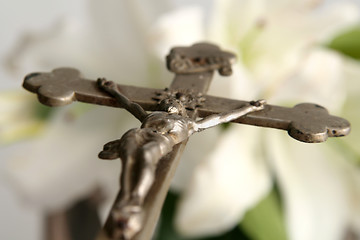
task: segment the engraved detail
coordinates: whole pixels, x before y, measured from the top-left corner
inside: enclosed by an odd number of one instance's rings
[[[214,45],[207,43],[200,43],[190,46],[192,47],[177,47],[172,49],[170,53],[167,57],[167,66],[169,70],[175,73],[182,74],[194,73],[214,70],[218,70],[220,74],[224,76],[228,76],[232,74],[231,64],[235,62],[236,57],[232,53],[220,50],[220,48]]]
[[[40,102],[46,105],[51,106],[60,106],[68,104],[76,100],[76,92],[74,88],[80,77],[80,73],[78,70],[71,68],[58,68],[49,73],[32,73],[27,75],[24,80],[23,87],[29,91],[38,93],[39,98]]]
[[[289,135],[296,139],[304,142],[311,143],[324,142],[329,137],[339,137],[344,136],[349,134],[350,130],[350,123],[346,120],[342,118],[330,115],[326,109],[320,105],[308,103],[297,104],[293,109],[292,120],[288,130]]]
[[[206,100],[202,93],[197,92],[190,89],[185,89],[171,90],[167,88],[166,88],[162,91],[156,92],[156,96],[153,99],[159,102],[159,104],[162,100],[167,99],[176,99],[180,101],[184,106],[187,110],[195,110],[195,108],[200,107],[201,107]]]

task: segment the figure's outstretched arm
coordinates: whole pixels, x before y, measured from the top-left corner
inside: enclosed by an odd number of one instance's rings
[[[197,131],[201,131],[205,129],[213,127],[223,123],[226,123],[234,120],[251,112],[253,112],[258,111],[264,109],[266,102],[265,100],[257,100],[259,101],[254,101],[249,103],[249,105],[247,105],[238,109],[228,112],[227,112],[216,114],[211,115],[200,120],[196,122]]]
[[[97,81],[98,86],[103,90],[107,92],[117,99],[116,100],[121,104],[121,106],[124,108],[134,116],[142,122],[148,114],[146,112],[139,104],[135,103],[130,100],[119,91],[116,84],[112,81],[108,81],[104,78],[99,78]]]

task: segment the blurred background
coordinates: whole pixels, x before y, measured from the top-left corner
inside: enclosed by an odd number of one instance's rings
[[[247,126],[229,126],[216,128],[200,134],[189,142],[165,205],[154,239],[224,239],[279,240],[360,239],[360,182],[359,165],[360,113],[358,105],[360,98],[360,1],[327,0],[288,1],[242,0],[183,1],[169,0],[147,1],[82,0],[76,1],[15,0],[0,2],[1,37],[0,52],[0,112],[0,199],[0,239],[45,239],[46,219],[63,212],[85,199],[91,199],[95,196],[101,221],[105,219],[118,189],[119,161],[105,162],[96,158],[104,143],[118,138],[128,129],[140,124],[124,111],[77,103],[61,108],[53,109],[40,105],[34,95],[21,88],[23,77],[30,72],[39,71],[47,72],[57,67],[67,66],[79,69],[86,78],[105,77],[123,84],[159,88],[165,88],[173,78],[164,65],[165,56],[172,46],[186,46],[201,41],[210,41],[229,51],[233,51],[238,57],[233,76],[226,79],[216,76],[212,83],[210,94],[246,100],[265,98],[271,104],[292,106],[300,102],[315,102],[327,108],[331,114],[346,118],[352,123],[352,133],[347,137],[311,145],[295,141],[282,131],[261,129]]]

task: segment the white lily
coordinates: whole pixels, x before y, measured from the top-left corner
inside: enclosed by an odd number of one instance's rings
[[[106,196],[108,201],[103,212],[105,217],[118,189],[119,167],[119,161],[110,162],[97,160],[97,155],[104,143],[120,137],[128,128],[137,127],[138,123],[127,113],[122,114],[113,109],[89,107],[81,104],[73,104],[63,109],[55,110],[54,115],[44,124],[39,125],[37,129],[42,128],[42,134],[24,143],[9,148],[2,156],[7,162],[5,171],[6,175],[23,200],[27,200],[30,205],[41,212],[58,210],[68,206],[81,197],[89,194],[95,189],[100,188]],[[144,86],[153,86],[160,79],[156,79],[156,60],[153,67],[149,62],[151,57],[147,52],[146,40],[142,38],[143,26],[135,21],[138,17],[136,13],[128,10],[138,10],[131,1],[114,2],[105,4],[101,1],[88,1],[90,14],[85,18],[76,17],[61,24],[57,24],[48,31],[42,33],[28,34],[25,40],[21,40],[18,48],[11,52],[7,64],[14,71],[16,76],[25,76],[28,72],[41,71],[47,71],[62,66],[69,66],[77,68],[88,78],[106,77],[113,80],[117,80],[124,84]],[[6,128],[2,129],[0,133],[2,137],[9,136],[14,137],[14,133],[33,126],[30,115],[39,103],[33,94],[26,93],[26,97],[22,97],[24,90],[19,89],[12,99],[2,94],[2,115],[1,122],[6,124]],[[9,231],[4,231],[6,238],[20,235]],[[21,219],[31,219],[19,213]],[[39,239],[28,235],[24,233],[28,239]],[[35,225],[24,220],[26,226]],[[17,224],[15,218],[11,218],[13,225]],[[158,11],[157,5],[153,5],[154,11]],[[10,132],[9,123],[14,130]],[[6,109],[4,102],[9,103]],[[36,236],[42,235],[37,231]],[[1,207],[6,208],[7,204]]]
[[[124,84],[155,87],[161,83],[163,78],[167,80],[162,83],[168,85],[171,80],[171,76],[168,72],[165,78],[161,75],[166,72],[164,63],[153,56],[149,51],[152,46],[148,44],[146,31],[155,19],[156,12],[161,10],[160,3],[147,8],[147,18],[143,19],[142,6],[132,1],[115,2],[104,4],[100,1],[93,0],[88,2],[90,13],[89,18],[72,19],[56,25],[49,32],[26,36],[27,41],[23,41],[8,59],[13,71],[20,72],[26,73],[36,71],[47,71],[60,66],[71,66],[79,69],[88,78],[106,77]],[[108,112],[96,115],[102,119],[93,116],[86,120],[79,112],[84,112],[84,105],[75,104],[51,118],[48,124],[42,127],[44,132],[40,139],[36,139],[28,143],[31,155],[26,151],[17,152],[11,159],[7,172],[9,177],[24,197],[35,206],[41,209],[50,210],[61,209],[96,187],[106,188],[110,185],[114,186],[112,193],[108,193],[110,202],[119,185],[113,180],[119,176],[115,173],[109,173],[112,178],[105,177],[105,180],[99,180],[97,175],[83,170],[90,168],[96,169],[103,162],[97,161],[91,161],[88,153],[89,145],[96,144],[91,154],[95,160],[97,153],[103,144],[110,140],[119,138],[123,132],[130,128],[126,123],[132,119],[132,127],[136,127],[136,121],[128,114],[120,114],[116,117]],[[88,129],[95,129],[91,124],[92,120],[109,129],[95,138],[90,138],[86,133],[75,131],[75,127],[89,125]],[[34,107],[38,102],[34,96],[18,105],[23,106],[27,103]],[[68,115],[67,110],[76,115],[74,121],[68,122],[63,115]],[[191,33],[185,43],[190,44],[198,40]],[[49,173],[42,172],[40,166],[45,166],[49,169]],[[76,139],[80,145],[73,145],[68,139]],[[59,181],[60,175],[67,175],[72,176]],[[59,151],[69,154],[65,156],[54,154]],[[109,119],[109,124],[99,123],[105,119]],[[62,192],[61,188],[65,192],[59,198],[56,192]],[[76,177],[88,179],[81,181],[75,181]],[[23,110],[20,115],[23,120],[26,113]],[[117,126],[119,128],[116,135],[112,134]],[[95,111],[85,107],[85,112]],[[29,126],[29,121],[27,117],[25,125]],[[7,111],[8,116],[14,116]],[[46,151],[42,150],[46,144]],[[196,30],[202,30],[198,26]],[[29,111],[34,108],[28,107]]]
[[[171,4],[165,1],[154,6],[147,2],[129,1],[109,2],[90,0],[90,18],[76,24],[72,22],[53,34],[31,43],[15,58],[15,62],[25,65],[25,71],[48,70],[62,65],[77,67],[89,78],[105,77],[126,84],[148,86],[160,83],[164,76],[163,63],[154,57],[157,53],[162,61],[165,54],[173,45],[186,45],[203,39],[212,40],[223,48],[236,51],[239,56],[239,63],[234,68],[234,76],[227,79],[214,79],[211,90],[213,94],[250,100],[265,96],[271,104],[304,101],[314,101],[334,110],[340,110],[346,96],[346,90],[342,83],[342,58],[338,55],[315,45],[357,20],[358,13],[346,5],[331,11],[324,9],[319,18],[299,2],[293,6],[280,1],[273,1],[266,7],[264,1],[215,1],[211,14],[198,7],[182,7],[175,11],[169,11]],[[245,212],[256,204],[271,188],[271,174],[267,163],[275,173],[284,196],[290,239],[338,239],[347,223],[355,219],[357,215],[350,216],[351,206],[346,203],[353,191],[343,189],[348,187],[343,179],[353,177],[354,170],[348,166],[336,168],[331,165],[334,161],[325,159],[322,149],[282,139],[274,130],[269,134],[258,128],[235,126],[224,133],[216,129],[200,134],[190,141],[175,182],[178,189],[184,189],[184,196],[177,215],[177,226],[183,234],[195,236],[216,234],[228,230],[238,223]],[[117,138],[130,125],[124,117],[117,117],[106,110],[91,110],[68,124],[63,118],[73,107],[59,112],[50,124],[43,140],[28,144],[36,151],[10,165],[10,174],[24,194],[36,205],[48,209],[62,208],[81,195],[85,194],[98,184],[104,186],[116,183],[117,172],[113,172],[110,177],[94,174],[90,175],[83,169],[103,168],[107,172],[105,164],[96,160],[97,147],[109,140]],[[344,184],[324,192],[332,198],[338,190],[343,192],[344,197],[337,198],[337,205],[322,205],[322,192],[318,192],[306,181],[318,181],[316,173],[307,178],[302,175],[301,167],[312,170],[311,163],[330,168],[338,178],[331,178],[325,172],[322,179],[329,181],[341,178]],[[305,163],[299,164],[303,159],[289,151],[281,151],[288,145],[296,145],[291,148],[296,154],[301,148],[312,149],[321,157],[315,158],[311,154]],[[63,151],[75,148],[65,140],[72,139],[85,144],[77,145],[73,153],[63,155]],[[70,188],[61,199],[57,199],[56,189],[50,189],[55,184],[59,190]],[[306,185],[313,197],[308,198],[301,193]],[[315,213],[328,221],[326,225],[313,218]],[[39,165],[48,165],[49,173],[39,171]],[[201,144],[202,152],[194,142],[205,140],[210,144]],[[75,180],[75,176],[87,178],[82,183]],[[292,163],[297,165],[299,172],[295,176]],[[58,181],[68,171],[70,178]],[[333,227],[331,232],[322,231],[323,227]],[[189,167],[189,160],[195,160],[190,165],[194,166],[201,163],[193,169]],[[305,211],[295,211],[300,206],[304,206]],[[96,132],[88,131],[102,125]],[[118,136],[114,136],[114,129],[118,129]],[[46,154],[43,150],[44,144],[48,147]],[[352,174],[344,175],[344,168]],[[168,73],[165,86],[171,77]],[[203,19],[208,19],[210,23],[206,25]],[[327,84],[323,85],[323,80],[330,80]],[[52,155],[60,151],[59,157]],[[209,141],[219,137],[219,141]],[[304,197],[307,205],[302,205]],[[266,152],[258,151],[266,148]],[[93,159],[89,167],[89,159]],[[270,142],[274,147],[269,148]],[[38,176],[29,181],[34,175]]]
[[[359,228],[351,229],[353,219],[359,219],[359,213],[352,201],[359,196],[350,185],[358,186],[358,172],[350,167],[338,167],[339,162],[346,166],[344,158],[334,153],[329,155],[325,149],[329,146],[311,146],[295,142],[283,133],[279,137],[277,132],[264,134],[262,130],[251,128],[251,134],[243,127],[237,126],[231,128],[231,132],[223,132],[215,147],[208,148],[207,154],[193,172],[187,170],[187,174],[193,177],[185,183],[185,193],[178,210],[177,227],[184,235],[197,236],[217,234],[228,230],[237,224],[248,209],[252,207],[269,191],[271,179],[265,161],[269,164],[279,183],[284,199],[288,234],[290,239],[342,239],[347,231],[359,231]],[[351,4],[343,3],[320,10],[299,1],[295,5],[281,1],[215,1],[213,13],[208,29],[207,39],[236,50],[241,57],[233,78],[228,83],[225,79],[220,83],[228,87],[214,87],[214,92],[219,89],[224,90],[221,94],[235,98],[266,98],[271,103],[316,102],[325,106],[336,114],[344,105],[344,101],[347,96],[342,56],[319,46],[338,32],[359,20],[358,10]],[[176,29],[176,21],[164,23],[161,21],[171,21],[170,16],[178,16],[179,12],[161,17],[159,26],[171,26]],[[240,94],[246,86],[252,86],[252,90],[246,89],[248,94]],[[172,45],[172,40],[164,39],[169,42],[161,43],[167,46]],[[334,200],[325,204],[325,199]],[[165,33],[172,29],[163,29]]]

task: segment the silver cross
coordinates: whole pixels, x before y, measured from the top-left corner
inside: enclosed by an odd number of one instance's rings
[[[175,100],[186,109],[187,117],[175,117],[178,121],[184,121],[189,125],[187,135],[179,139],[168,133],[161,133],[161,136],[170,137],[175,140],[168,146],[169,150],[160,155],[153,174],[154,178],[150,183],[145,181],[140,187],[145,190],[139,205],[142,217],[134,223],[138,228],[132,231],[131,227],[119,227],[113,217],[109,217],[105,225],[105,230],[99,238],[106,239],[106,233],[113,233],[116,229],[120,231],[119,239],[147,239],[151,236],[160,213],[161,208],[180,157],[189,136],[194,132],[229,121],[253,125],[287,130],[290,136],[304,142],[323,142],[329,137],[336,137],[348,135],[350,128],[349,121],[328,114],[327,110],[319,105],[307,103],[299,104],[292,108],[288,108],[263,104],[265,101],[249,102],[205,95],[209,87],[215,69],[222,75],[227,76],[231,74],[231,65],[235,60],[235,56],[231,53],[222,51],[216,46],[205,42],[188,47],[181,47],[173,48],[167,58],[167,68],[176,74],[175,78],[169,88],[164,90],[118,85],[103,79],[97,82],[81,78],[79,73],[76,69],[66,68],[55,69],[50,73],[33,73],[26,76],[23,85],[27,90],[37,93],[41,103],[51,106],[59,106],[68,104],[75,101],[125,108],[143,123],[141,129],[146,128],[156,131],[160,128],[148,123],[156,114],[149,114],[145,111],[157,111],[159,106],[170,99]],[[106,158],[118,157],[117,152],[111,149],[126,141],[120,139],[120,143],[115,141],[105,145],[101,157]],[[129,198],[124,191],[129,187],[122,182],[122,188],[115,203],[123,202]],[[173,115],[165,114],[162,120],[174,119]],[[118,212],[119,204],[114,204],[112,213]],[[172,106],[174,111],[180,116],[179,108]],[[200,117],[201,121],[194,121]],[[125,204],[127,207],[132,204]],[[127,236],[126,231],[130,232]]]

